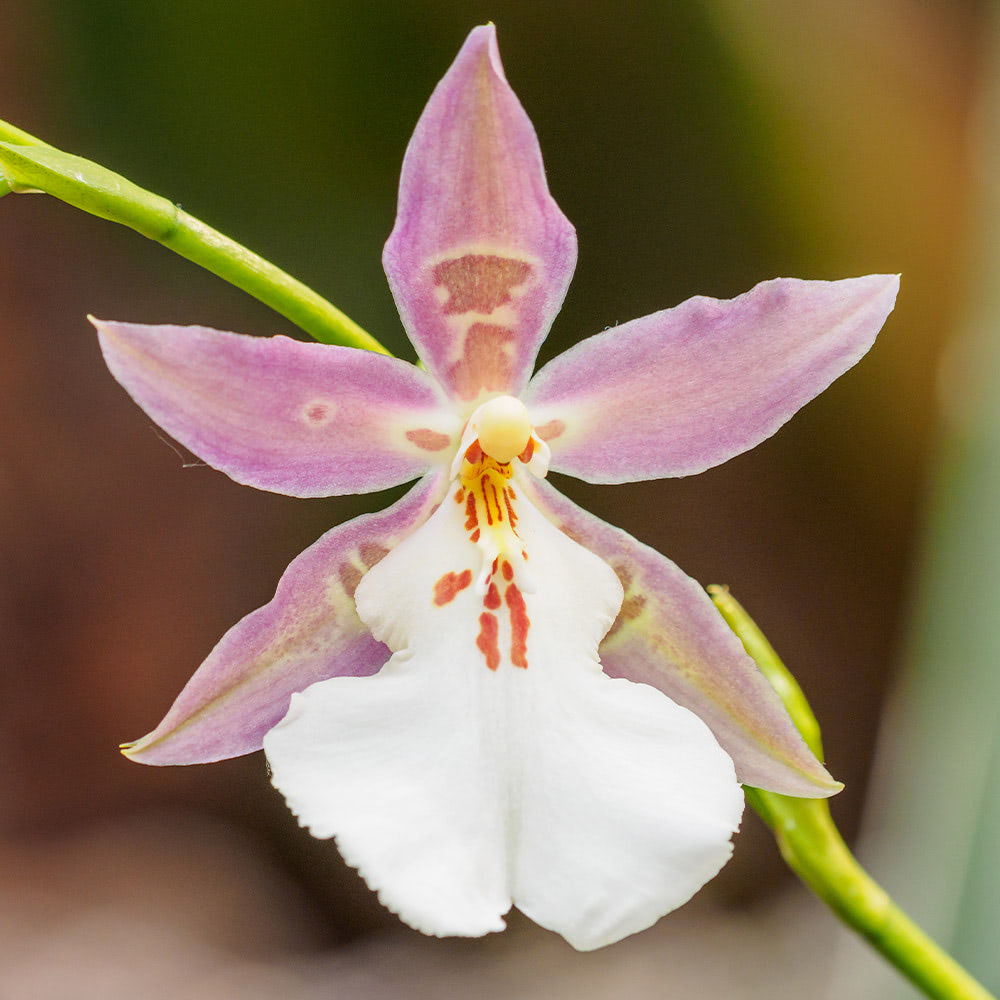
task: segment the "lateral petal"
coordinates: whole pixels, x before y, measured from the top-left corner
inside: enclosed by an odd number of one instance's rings
[[[715,608],[705,591],[666,557],[576,505],[545,482],[537,481],[525,485],[531,501],[560,529],[609,563],[623,584],[625,595],[619,617],[601,645],[600,654],[606,674],[653,686],[699,717],[734,761],[740,782],[787,795],[817,798],[829,797],[842,789],[806,746],[779,698]]]
[[[896,275],[871,275],[832,282],[774,278],[729,301],[696,296],[676,307],[634,320],[585,340],[547,364],[530,382],[522,398],[552,449],[552,469],[596,483],[615,483],[694,474],[719,464],[763,441],[866,353],[893,307],[899,283]]]
[[[464,506],[446,499],[432,517],[367,575],[356,593],[360,614],[395,653],[377,677],[326,680],[293,697],[288,716],[263,740],[274,780],[301,822],[319,837],[336,836],[339,849],[392,911],[424,933],[477,936],[503,927],[503,915],[512,903],[583,950],[598,947],[641,929],[686,900],[727,861],[743,798],[731,762],[702,722],[652,688],[601,674],[597,645],[614,618],[622,592],[610,567],[549,524],[518,491],[511,504],[526,560],[509,568],[502,552],[485,594],[474,585],[482,556],[462,521]]]
[[[384,250],[383,264],[405,328],[426,366],[457,400],[472,401],[483,391],[517,394],[528,380],[537,350],[562,302],[576,263],[576,233],[549,194],[537,139],[531,123],[506,80],[500,59],[493,25],[474,28],[422,114],[403,160],[396,224]]]
[[[270,603],[244,617],[223,637],[189,681],[159,725],[147,735],[122,749],[131,760],[154,765],[203,763],[260,750],[264,734],[287,713],[290,696],[316,682],[332,676],[364,676],[376,672],[390,655],[384,644],[375,640],[357,615],[353,594],[361,577],[392,548],[423,522],[442,495],[444,476],[440,472],[426,477],[389,509],[359,517],[330,530],[289,564]]]
[[[362,350],[297,341],[284,337],[258,338],[200,327],[154,326],[93,320],[110,371],[148,415],[184,446],[240,483],[293,496],[325,496],[378,490],[416,478],[432,466],[448,460],[461,428],[452,408],[430,376],[404,361]]]

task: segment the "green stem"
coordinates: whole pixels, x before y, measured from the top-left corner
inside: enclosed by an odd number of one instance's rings
[[[0,120],[0,141],[17,145],[36,146],[47,146],[47,143],[7,122]]]
[[[93,215],[128,226],[239,287],[283,315],[319,341],[389,354],[387,350],[351,319],[318,294],[277,267],[182,210],[169,201],[90,161],[60,151],[15,127],[0,120],[0,193],[44,192]]]
[[[843,921],[864,938],[929,997],[939,1000],[996,1000],[993,996],[900,910],[880,886],[861,867],[847,847],[833,821],[826,800],[794,798],[750,787],[745,789],[749,803],[773,831],[785,861],[807,885]],[[807,743],[816,752],[819,748],[819,727],[801,689],[754,622],[724,588],[709,587],[712,599],[765,675],[777,689]]]

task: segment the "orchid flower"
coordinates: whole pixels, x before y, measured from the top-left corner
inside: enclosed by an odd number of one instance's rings
[[[571,503],[544,481],[548,468],[598,484],[696,474],[758,444],[865,354],[893,306],[899,280],[886,274],[831,282],[776,279],[728,301],[700,297],[587,338],[530,377],[536,353],[564,297],[576,261],[576,234],[549,194],[535,132],[503,74],[492,25],[475,29],[430,99],[404,157],[396,222],[383,261],[401,317],[424,367],[357,349],[183,327],[95,321],[109,369],[149,416],[196,455],[242,484],[304,498],[372,491],[421,478],[397,504],[334,528],[292,562],[270,601],[225,634],[154,731],[122,749],[130,759],[156,765],[208,762],[264,748],[275,784],[303,825],[319,838],[335,838],[345,859],[404,921],[428,934],[474,936],[501,929],[512,904],[580,949],[600,947],[642,929],[687,900],[727,862],[743,808],[742,782],[794,796],[827,797],[841,788],[806,747],[777,696],[699,586],[663,556]]]

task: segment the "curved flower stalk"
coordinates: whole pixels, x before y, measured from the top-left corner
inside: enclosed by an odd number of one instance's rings
[[[597,948],[648,926],[687,899],[726,863],[743,808],[741,782],[793,796],[826,797],[840,789],[802,740],[776,694],[700,587],[661,555],[571,503],[544,482],[549,467],[597,483],[690,475],[758,444],[866,353],[894,303],[898,278],[881,275],[831,282],[777,279],[728,302],[701,297],[587,339],[530,377],[538,347],[563,299],[576,262],[575,232],[549,194],[534,130],[503,75],[492,25],[473,31],[421,117],[404,160],[396,224],[385,249],[384,266],[403,321],[426,369],[362,350],[188,328],[95,321],[109,368],[142,408],[178,441],[238,482],[301,497],[373,491],[421,477],[397,505],[336,527],[290,564],[272,601],[234,626],[200,667],[156,730],[122,749],[134,761],[184,765],[265,749],[276,787],[314,836],[331,837],[391,910],[427,934],[479,935],[502,928],[511,904],[582,949]]]

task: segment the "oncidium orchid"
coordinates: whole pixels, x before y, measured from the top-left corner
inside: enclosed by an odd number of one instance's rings
[[[474,936],[501,929],[512,904],[580,949],[596,948],[643,929],[690,898],[729,858],[743,808],[741,782],[793,796],[824,797],[841,788],[807,748],[775,693],[699,586],[663,556],[569,502],[544,481],[549,468],[598,484],[696,474],[758,444],[865,354],[895,303],[898,277],[883,274],[831,282],[776,279],[729,301],[701,297],[589,337],[530,377],[537,349],[562,301],[576,263],[576,234],[549,194],[535,133],[502,71],[493,26],[475,28],[429,102],[404,157],[396,222],[383,261],[403,322],[425,368],[365,350],[183,327],[95,321],[111,372],[151,418],[202,459],[241,483],[302,498],[374,491],[422,477],[396,505],[334,528],[291,563],[270,603],[244,618],[223,637],[154,731],[122,749],[133,760],[158,765],[214,761],[264,748],[274,781],[301,823],[319,838],[335,837],[344,857],[402,920],[428,934]]]

